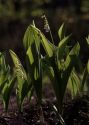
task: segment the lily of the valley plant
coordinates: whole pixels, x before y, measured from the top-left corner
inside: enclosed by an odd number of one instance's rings
[[[57,101],[57,107],[58,113],[62,114],[63,105],[63,101],[67,87],[71,92],[72,96],[75,96],[79,91],[83,91],[85,83],[86,83],[87,76],[89,73],[89,61],[82,73],[82,77],[81,79],[76,70],[80,65],[79,61],[80,63],[79,56],[80,46],[78,42],[70,49],[71,48],[67,45],[70,41],[72,35],[66,36],[65,31],[65,26],[66,25],[62,24],[58,32],[59,38],[59,42],[57,46],[54,43],[51,32],[50,30],[50,34],[52,39],[51,43],[45,36],[35,25],[36,24],[31,24],[33,25],[28,26],[24,36],[23,43],[25,51],[25,59],[24,59],[26,66],[26,70],[22,65],[20,60],[16,54],[11,50],[10,49],[10,54],[12,58],[14,65],[14,71],[13,75],[11,75],[10,68],[7,64],[6,66],[5,58],[3,53],[0,53],[0,93],[3,100],[5,109],[7,110],[10,99],[10,97],[12,89],[16,89],[16,94],[18,107],[20,112],[22,111],[22,105],[24,101],[25,97],[28,97],[30,102],[31,96],[32,96],[34,91],[35,91],[37,98],[38,103],[40,108],[41,108],[42,98],[42,82],[44,71],[47,74],[52,82],[52,84],[55,94]],[[44,50],[44,55],[41,51],[42,46]],[[43,113],[41,118],[41,120],[44,121],[43,117]],[[87,43],[89,43],[89,38],[87,38]],[[64,124],[64,122],[61,123]],[[15,88],[14,87],[15,84]]]

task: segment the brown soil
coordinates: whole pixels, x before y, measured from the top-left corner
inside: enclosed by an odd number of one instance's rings
[[[53,105],[56,105],[56,101],[52,88],[46,86],[44,89],[44,92],[43,92],[46,98],[42,102],[42,107],[44,119],[44,124],[42,124],[40,120],[42,112],[40,112],[40,109],[37,103],[36,104],[36,99],[33,97],[31,101],[30,105],[29,105],[27,100],[25,100],[25,102],[23,106],[23,111],[19,113],[18,110],[16,102],[16,99],[13,95],[11,98],[10,104],[9,106],[8,113],[5,113],[4,109],[3,111],[3,105],[1,102],[0,107],[0,125],[63,125],[59,122],[61,121],[59,116],[53,108]],[[63,117],[65,121],[66,125],[89,125],[89,96],[87,95],[83,95],[82,97],[78,96],[74,99],[72,101],[69,94],[66,94],[65,100],[64,102],[63,113]],[[49,101],[48,99],[49,97]]]
[[[64,108],[63,116],[67,125],[89,125],[89,95],[83,95],[82,97],[78,96],[78,97],[71,101],[69,102],[71,103],[66,104]]]

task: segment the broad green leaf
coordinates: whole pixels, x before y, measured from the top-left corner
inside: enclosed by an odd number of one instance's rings
[[[9,79],[10,75],[10,68],[8,66],[6,70],[1,69],[3,70],[0,71],[0,86],[2,86],[2,82],[3,83],[7,80]]]
[[[5,57],[5,53],[1,53],[0,51],[0,70],[6,71],[4,70],[6,70],[6,66]]]
[[[78,76],[78,74],[74,71],[76,70],[72,70],[72,71],[69,78],[67,87],[68,89],[71,93],[72,97],[75,97],[78,93],[80,90],[81,81]]]
[[[63,79],[65,79],[66,83],[67,83],[71,72],[73,67],[76,67],[74,66],[78,63],[77,62],[76,60],[79,54],[80,47],[79,43],[76,43],[75,45],[69,53],[66,59],[64,68]]]
[[[31,77],[31,79],[34,79],[34,70],[36,65],[38,65],[39,61],[38,63],[39,54],[37,48],[36,50],[36,46],[34,42],[31,46],[30,45],[26,53],[28,61],[30,61],[28,63],[28,67],[29,71],[28,71]]]
[[[28,49],[26,54],[27,54],[29,62],[29,75],[30,73],[32,83],[34,87],[34,90],[36,91],[37,99],[38,97],[38,102],[41,103],[42,95],[42,73],[41,58],[40,51],[38,51],[38,50],[35,43],[33,43]],[[33,60],[35,61],[32,61]]]
[[[71,35],[65,37],[59,42],[58,47],[60,48],[67,45],[67,44],[70,39]]]
[[[35,42],[36,46],[36,47],[38,50],[41,43],[46,53],[51,57],[53,54],[53,48],[54,50],[53,46],[47,39],[39,29],[32,25],[30,25],[27,30],[26,32],[23,40],[24,46],[26,49],[26,51],[29,47],[29,45],[30,47],[32,43]]]
[[[1,94],[3,89],[5,85],[8,81],[7,79],[6,81],[2,81],[2,83],[0,83],[0,94]]]
[[[29,58],[29,59],[31,66],[34,62],[34,59],[33,54],[31,48],[31,47],[30,45],[27,51],[27,54]]]
[[[30,83],[28,83],[27,75],[24,68],[23,67],[19,59],[15,53],[11,50],[10,49],[10,53],[13,60],[13,62],[15,66],[15,71],[17,78],[18,83],[17,86],[17,92],[16,90],[17,95],[18,105],[21,111],[21,108],[23,101],[25,97],[29,91],[31,87],[30,88]]]
[[[34,36],[33,31],[31,27],[32,26],[28,26],[28,27],[25,33],[23,40],[24,47],[26,50],[26,52],[29,47],[30,45],[31,47],[31,45],[34,41]]]
[[[53,46],[42,33],[40,34],[42,39],[41,42],[46,53],[49,57],[52,57],[53,55],[54,50]]]
[[[80,49],[80,47],[79,43],[76,43],[75,45],[69,53],[67,57],[66,56],[65,67],[66,69],[69,65],[71,60],[71,57],[76,56],[75,58],[78,57]],[[75,59],[75,63],[78,63],[76,61]],[[74,59],[73,58],[73,60],[74,60]]]
[[[39,73],[38,68],[34,67],[34,78],[36,81],[39,77]]]
[[[20,61],[17,55],[11,50],[10,49],[10,54],[11,56],[16,69],[17,77],[20,77],[23,81],[23,79],[27,80],[27,76],[25,70]]]
[[[65,37],[59,42],[58,47],[58,58],[61,59],[62,59],[66,49],[67,45],[68,41],[69,42],[71,35],[70,35],[66,37]]]
[[[39,33],[40,35],[40,30],[35,27],[36,26],[31,25],[32,30],[33,32],[33,36],[32,36],[34,40],[36,47],[37,50],[41,49],[40,48],[40,43],[41,39]]]
[[[65,27],[64,22],[59,29],[58,32],[58,34],[61,41],[65,36]]]
[[[47,77],[49,77],[52,82],[54,78],[54,72],[52,67],[51,66],[50,60],[51,61],[49,57],[47,56],[45,56],[42,60],[42,65],[43,73],[47,75],[49,76]]]
[[[69,54],[70,55],[74,55],[78,56],[80,51],[80,46],[78,42],[77,42],[72,49]]]
[[[87,67],[85,67],[83,74],[81,85],[80,91],[84,91],[84,86],[85,86],[88,73]]]
[[[23,41],[24,46],[26,50],[27,51],[30,45],[31,46],[34,42],[36,44],[36,48],[39,49],[41,39],[40,38],[39,34],[40,30],[35,27],[34,25],[30,25],[27,29],[24,36]]]
[[[10,69],[9,65],[6,65],[5,56],[5,54],[4,53],[0,53],[0,93],[1,93],[5,84],[9,79],[10,75]]]
[[[2,92],[2,96],[5,110],[7,111],[8,109],[8,105],[10,100],[10,96],[13,88],[15,84],[16,78],[13,78],[13,79],[7,82],[4,87]]]
[[[48,55],[50,58],[53,54],[53,51],[54,47],[53,49],[54,45],[53,47],[52,43],[50,43],[41,31],[37,28],[33,26],[32,27],[34,33],[35,39],[36,37],[35,41],[37,42],[38,41],[36,36],[38,36],[39,40],[40,38],[40,43],[41,43],[45,51]]]
[[[27,80],[26,82],[25,80],[22,87],[21,100],[22,103],[24,99],[28,94],[29,93],[31,93],[32,89],[32,83],[28,84]],[[21,106],[21,108],[22,108],[22,107]]]
[[[76,44],[72,49],[68,55],[65,62],[64,70],[62,74],[62,95],[64,96],[64,94],[66,90],[67,85],[71,72],[73,68],[73,66],[74,68],[77,62],[76,59],[78,57],[79,53],[80,47],[79,43],[76,43]],[[62,97],[62,98],[63,98],[63,97]]]

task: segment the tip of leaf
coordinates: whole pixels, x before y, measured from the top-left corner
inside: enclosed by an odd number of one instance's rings
[[[15,55],[15,53],[10,49],[9,51],[12,56],[12,54]]]
[[[61,41],[65,36],[65,23],[63,23],[60,27],[58,31],[58,34]]]
[[[35,23],[33,19],[32,25],[33,23],[34,28],[35,27]]]
[[[88,37],[86,37],[87,44],[89,45],[89,34]]]

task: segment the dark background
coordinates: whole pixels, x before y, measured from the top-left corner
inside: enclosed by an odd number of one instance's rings
[[[57,33],[60,26],[63,22],[65,22],[67,31],[66,33],[68,34],[73,33],[71,43],[72,45],[78,41],[79,42],[81,46],[80,57],[83,62],[86,63],[88,59],[89,55],[89,49],[86,43],[86,42],[85,38],[88,36],[89,32],[89,0],[0,0],[0,51],[6,51],[8,54],[8,50],[11,49],[15,51],[23,61],[24,54],[23,47],[22,41],[23,43],[23,36],[27,27],[32,21],[34,19],[36,26],[42,30],[48,37],[50,40],[49,36],[50,35],[44,32],[46,31],[42,28],[44,27],[43,19],[41,18],[43,14],[45,14],[47,18],[52,31],[52,34],[55,41],[55,43],[56,45],[59,41]],[[8,59],[8,55],[7,53],[7,57]]]

